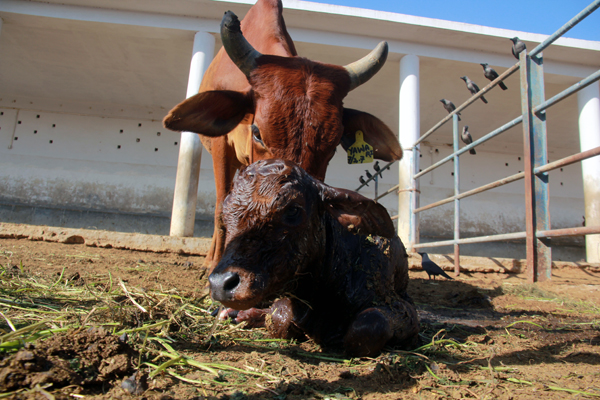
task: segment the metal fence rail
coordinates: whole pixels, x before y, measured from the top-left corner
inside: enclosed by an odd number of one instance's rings
[[[550,163],[547,160],[545,110],[571,95],[600,79],[600,70],[549,99],[544,99],[543,62],[541,52],[587,16],[600,7],[600,0],[596,0],[530,52],[523,51],[518,62],[436,124],[418,139],[410,150],[419,152],[419,144],[450,120],[453,122],[453,153],[425,169],[413,175],[411,190],[416,190],[419,178],[450,161],[454,161],[454,195],[421,207],[411,204],[411,229],[409,245],[412,249],[454,245],[455,274],[459,275],[460,253],[460,245],[465,244],[520,239],[525,239],[527,248],[527,268],[529,281],[534,282],[550,279],[551,273],[551,253],[548,238],[555,237],[595,234],[600,233],[600,226],[550,229],[549,212],[548,171],[600,155],[600,146]],[[467,197],[514,182],[521,179],[525,179],[526,231],[466,238],[460,239],[460,200]],[[460,194],[460,156],[471,149],[499,135],[518,124],[523,124],[524,156],[524,171],[487,184]],[[458,113],[467,107],[518,70],[520,70],[522,115],[507,123],[468,145],[459,148]],[[416,217],[417,213],[454,202],[454,239],[427,243],[418,243]],[[376,194],[375,201],[391,193],[397,192],[399,184],[380,195]],[[369,182],[378,178],[380,171],[356,189],[358,191]],[[419,156],[415,156],[412,171],[415,171]],[[382,171],[389,167],[393,162],[383,166]]]

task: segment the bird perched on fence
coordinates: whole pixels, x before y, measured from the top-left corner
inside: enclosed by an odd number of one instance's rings
[[[452,278],[447,274],[434,262],[428,257],[427,253],[423,253],[419,252],[422,257],[422,268],[428,275],[430,280],[433,274],[435,281],[435,276],[441,275],[448,279],[452,280]]]
[[[519,59],[519,55],[522,51],[526,50],[526,45],[517,37],[514,37],[509,39],[513,42],[512,49],[512,53],[514,57],[518,60]]]
[[[370,179],[373,177],[371,173],[367,170],[365,170],[367,178]]]
[[[468,131],[468,126],[465,125],[463,128],[461,135],[461,140],[467,145],[472,143],[473,141],[472,137]],[[473,148],[469,150],[469,152],[470,154],[475,155],[476,153],[475,149]]]
[[[376,161],[374,165],[373,164],[373,169],[378,173],[379,173],[381,177],[382,177],[380,165],[379,167],[379,161]]]
[[[484,72],[484,76],[489,80],[492,81],[498,78],[499,74],[492,68],[486,63],[480,63],[480,64],[483,68]],[[507,86],[503,82],[499,82],[498,85],[502,90],[507,90]]]
[[[448,112],[448,113],[452,113],[456,108],[454,104],[450,101],[446,99],[441,99],[440,102],[442,102],[444,107]],[[458,113],[457,111],[458,121],[460,121],[461,120],[459,111]]]
[[[471,80],[466,76],[463,76],[459,78],[462,79],[466,84],[467,89],[469,90],[472,95],[474,95],[480,91],[479,87]],[[483,102],[487,104],[489,102],[483,97],[485,96],[481,96],[480,98]]]
[[[359,178],[360,183],[364,185],[369,186],[365,180],[364,179],[362,175]]]

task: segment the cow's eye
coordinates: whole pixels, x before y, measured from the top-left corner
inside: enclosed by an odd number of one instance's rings
[[[261,137],[259,128],[255,125],[253,124],[251,127],[253,138],[254,140],[264,146],[264,144]]]
[[[296,205],[292,205],[285,210],[283,218],[285,223],[289,225],[297,225],[301,223],[302,219],[302,210],[300,206]]]

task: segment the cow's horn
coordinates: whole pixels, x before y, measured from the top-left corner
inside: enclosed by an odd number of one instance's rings
[[[351,80],[351,85],[350,90],[354,89],[371,79],[381,68],[384,64],[387,58],[388,52],[388,46],[387,42],[383,41],[378,44],[376,48],[367,55],[359,60],[347,65],[344,67],[349,73]]]
[[[223,45],[229,57],[244,74],[249,77],[252,70],[256,68],[256,59],[261,56],[261,53],[255,50],[244,37],[241,31],[240,22],[237,16],[232,11],[227,11],[224,16],[221,23],[221,37]]]

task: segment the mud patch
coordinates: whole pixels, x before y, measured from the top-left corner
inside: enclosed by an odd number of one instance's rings
[[[16,353],[5,358],[0,363],[0,391],[7,392],[25,388],[31,389],[49,387],[56,389],[71,385],[83,389],[93,390],[95,387],[113,383],[122,379],[128,374],[132,373],[137,354],[126,342],[127,334],[119,337],[110,334],[102,328],[90,328],[82,332],[68,332],[56,334],[46,340],[28,344]]]

